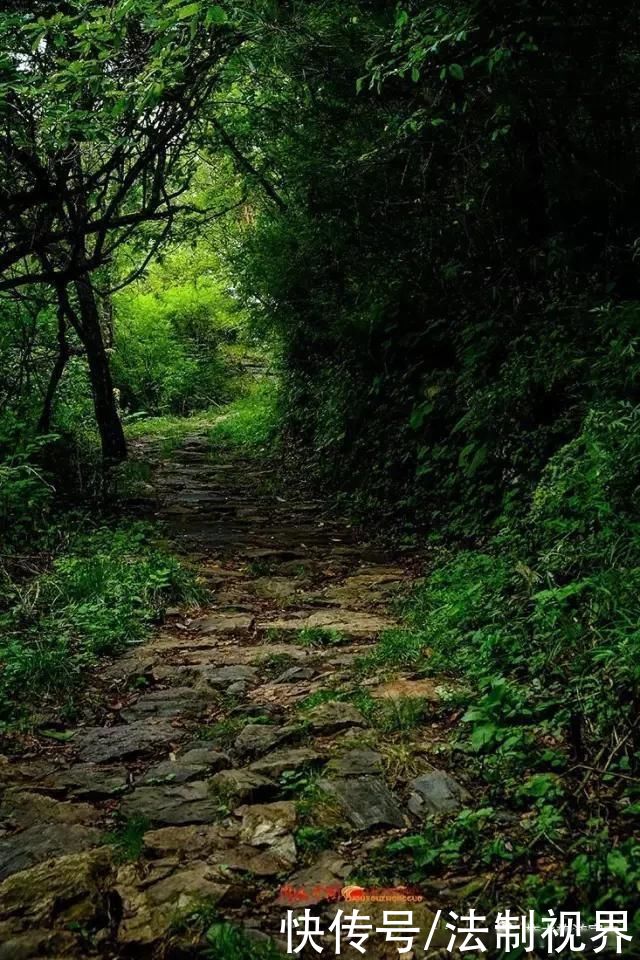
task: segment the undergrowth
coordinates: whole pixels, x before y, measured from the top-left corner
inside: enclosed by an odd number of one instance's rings
[[[126,434],[129,440],[136,441],[141,440],[150,440],[157,444],[162,455],[169,456],[179,444],[188,437],[198,434],[207,434],[218,417],[222,416],[225,408],[218,406],[186,416],[173,415],[149,416],[143,414],[133,415],[125,419],[124,425]]]
[[[255,450],[268,447],[274,443],[278,430],[278,394],[276,381],[266,378],[252,383],[245,394],[227,406],[209,430],[209,439],[212,449],[235,447],[248,450]]]
[[[188,416],[169,415],[149,416],[141,412],[125,418],[125,428],[129,440],[149,439],[158,443],[162,455],[169,455],[185,439],[196,434],[206,435],[212,451],[229,448],[239,448],[249,451],[263,449],[274,443],[278,432],[277,386],[271,378],[245,383],[241,395],[231,402],[193,413]]]
[[[453,865],[478,870],[499,865],[502,882],[514,883],[530,905],[543,908],[574,901],[590,909],[636,907],[640,878],[640,847],[635,829],[640,808],[640,753],[639,714],[640,532],[636,515],[637,472],[640,461],[640,417],[634,408],[608,408],[590,413],[579,435],[549,460],[522,520],[507,523],[478,550],[451,548],[445,561],[435,566],[405,605],[405,628],[387,632],[367,662],[367,669],[410,667],[419,674],[463,678],[468,700],[454,745],[467,776],[478,782],[479,802],[447,823],[431,820],[420,833],[397,842],[389,853],[410,856],[412,880],[441,874]]]
[[[207,946],[204,951],[203,956],[212,960],[282,960],[282,955],[273,941],[263,938],[257,940],[249,937],[241,928],[225,922],[214,923],[207,931],[206,936]]]
[[[46,563],[42,554],[37,558],[44,567],[33,575],[20,578],[5,568],[0,590],[0,722],[6,723],[16,719],[36,703],[42,708],[54,694],[56,703],[71,701],[84,674],[102,656],[113,655],[142,640],[148,627],[160,618],[165,605],[179,600],[197,598],[197,587],[177,559],[155,544],[153,528],[144,523],[123,523],[113,527],[100,527],[79,531],[60,528],[52,562]]]
[[[150,827],[149,821],[144,816],[134,816],[129,818],[120,818],[116,823],[113,830],[104,835],[104,842],[112,846],[114,851],[114,859],[119,863],[133,862],[139,860],[144,849],[144,835]]]
[[[339,631],[331,628],[317,627],[308,627],[300,630],[297,636],[297,641],[301,646],[316,647],[338,646],[345,643],[345,636]]]

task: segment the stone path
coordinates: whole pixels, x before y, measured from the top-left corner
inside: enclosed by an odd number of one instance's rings
[[[409,576],[405,568],[354,537],[349,529],[324,514],[322,503],[287,498],[274,490],[271,473],[242,458],[211,461],[204,437],[194,436],[157,473],[159,517],[211,593],[211,602],[199,610],[168,610],[167,622],[150,640],[99,672],[93,683],[95,714],[64,743],[32,739],[29,754],[0,760],[0,960],[54,957],[197,957],[200,932],[214,914],[263,932],[277,932],[286,906],[316,904],[318,911],[331,910],[329,892],[366,871],[367,856],[387,838],[415,828],[427,811],[456,809],[466,796],[462,787],[435,766],[422,729],[408,746],[372,727],[361,702],[422,702],[438,700],[434,682],[405,675],[388,680],[367,678],[357,667],[381,631],[392,625],[391,600]]]

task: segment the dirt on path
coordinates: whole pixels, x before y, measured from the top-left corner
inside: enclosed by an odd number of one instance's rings
[[[279,934],[285,911],[309,906],[329,923],[337,891],[356,882],[376,886],[367,866],[369,856],[391,837],[416,830],[425,813],[457,809],[466,791],[434,764],[433,735],[429,741],[428,705],[439,698],[434,682],[407,675],[384,679],[358,669],[380,633],[393,625],[392,599],[411,582],[407,567],[356,538],[348,526],[328,517],[321,502],[290,498],[276,491],[270,469],[238,456],[212,460],[205,436],[192,436],[156,472],[158,515],[174,544],[210,592],[211,601],[196,610],[169,610],[165,624],[145,643],[106,667],[89,684],[95,691],[93,715],[64,743],[31,739],[29,753],[0,759],[0,959],[182,957],[201,956],[202,933],[215,917],[244,925],[250,935]],[[410,742],[395,735],[412,703],[428,716]],[[383,705],[390,722],[374,725],[364,703]],[[397,943],[368,949],[367,956],[397,956]]]

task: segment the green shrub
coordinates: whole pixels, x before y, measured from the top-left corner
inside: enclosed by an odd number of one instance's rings
[[[297,642],[303,646],[315,647],[338,646],[346,642],[343,634],[339,631],[331,628],[319,627],[308,627],[300,630],[297,636]]]
[[[274,443],[278,430],[278,392],[277,385],[270,377],[253,384],[245,395],[236,400],[223,411],[209,433],[210,442],[213,448],[220,447],[236,447],[250,449],[266,449]]]
[[[52,487],[41,471],[30,462],[29,454],[12,456],[8,462],[0,463],[0,534],[5,545],[21,543],[41,527],[46,517],[52,498]]]
[[[206,935],[207,946],[203,955],[210,960],[282,960],[282,955],[273,941],[264,939],[257,940],[248,936],[241,928],[225,922],[215,924],[208,929]]]
[[[153,264],[144,280],[118,294],[115,299],[115,348],[112,361],[115,381],[123,407],[129,411],[144,411],[151,414],[178,413],[182,415],[228,401],[235,394],[236,364],[229,349],[243,334],[243,315],[237,301],[229,293],[219,265],[211,251],[204,244],[192,249],[178,245],[170,250],[163,263]]]
[[[199,346],[179,337],[172,319],[164,313],[156,297],[147,293],[128,299],[126,310],[122,308],[117,330],[117,349],[113,357],[114,378],[121,395],[121,402],[125,408],[153,413],[182,413],[205,408],[229,398],[230,374],[217,352],[215,343]]]
[[[571,859],[565,862],[559,878],[566,892],[581,887],[591,906],[634,891],[638,873],[638,849],[622,822],[615,837],[603,822],[603,806],[635,809],[640,793],[637,778],[640,756],[637,720],[640,697],[640,536],[636,508],[638,467],[640,463],[640,411],[625,404],[594,406],[578,434],[551,457],[533,493],[530,508],[477,551],[459,550],[430,573],[406,605],[407,628],[385,634],[373,656],[373,663],[420,666],[422,672],[463,677],[469,694],[458,742],[492,803],[526,813],[510,852],[565,845],[578,830]],[[497,850],[498,834],[482,839],[468,832],[467,814],[447,827],[434,826],[419,837],[401,841],[429,871],[445,868],[449,857],[463,856],[477,866],[489,864]],[[531,888],[531,903],[542,903],[550,889]],[[579,811],[568,799],[577,790],[582,798]]]
[[[87,668],[95,664],[98,657],[115,654],[142,639],[150,624],[159,618],[165,605],[181,598],[197,596],[192,581],[176,559],[153,544],[152,529],[141,523],[123,523],[114,528],[99,528],[90,532],[73,534],[47,570],[25,582],[9,582],[5,587],[0,622],[0,719],[11,720],[30,704],[55,692],[57,697],[72,695]]]
[[[114,829],[104,836],[104,842],[114,847],[114,859],[119,863],[134,862],[141,858],[144,848],[144,834],[151,828],[148,820],[142,816],[136,815],[129,818],[119,818]]]

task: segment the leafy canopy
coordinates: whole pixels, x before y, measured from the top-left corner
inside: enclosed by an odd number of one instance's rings
[[[221,65],[240,40],[219,5],[152,0],[120,0],[110,5],[98,5],[81,0],[72,0],[61,11],[45,3],[31,13],[0,13],[0,271],[12,270],[0,283],[0,290],[35,281],[66,281],[108,262],[116,247],[130,237],[140,223],[168,222],[180,210],[177,201],[187,189],[195,158],[192,142]]]

